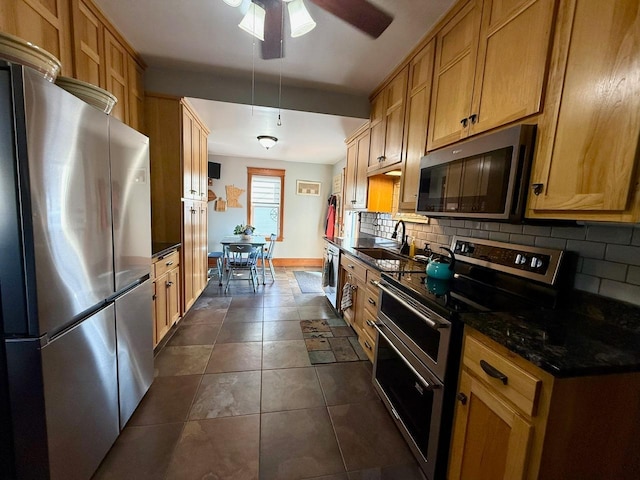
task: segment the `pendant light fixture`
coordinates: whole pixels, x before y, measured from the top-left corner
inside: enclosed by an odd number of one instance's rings
[[[262,146],[268,150],[276,144],[279,138],[272,136],[265,135],[261,135],[257,137],[257,138],[259,142]]]
[[[226,4],[232,7],[239,7],[243,0],[223,0]]]
[[[303,0],[289,0],[287,3],[291,28],[291,37],[294,38],[301,36],[311,31],[316,27],[316,23],[311,16],[305,6]]]
[[[250,2],[248,11],[238,26],[243,30],[249,33],[260,40],[264,42],[264,26],[266,14],[264,8],[252,2]]]

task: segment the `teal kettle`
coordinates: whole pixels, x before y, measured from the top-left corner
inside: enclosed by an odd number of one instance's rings
[[[447,251],[450,257],[435,256],[432,254],[429,258],[426,269],[426,273],[428,277],[443,280],[448,280],[452,278],[454,274],[455,256],[451,249],[444,247],[439,247],[443,250]]]

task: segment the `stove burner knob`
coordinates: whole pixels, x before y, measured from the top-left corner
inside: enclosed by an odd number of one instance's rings
[[[526,263],[527,261],[527,257],[521,254],[517,254],[515,261],[515,264],[520,265],[522,265]]]
[[[542,266],[542,260],[536,257],[532,257],[530,265],[531,265],[531,268],[538,268]]]

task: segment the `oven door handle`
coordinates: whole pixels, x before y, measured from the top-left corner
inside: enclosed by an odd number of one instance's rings
[[[391,341],[388,337],[380,328],[378,323],[373,323],[373,325],[379,334],[402,360],[423,385],[427,390],[434,390],[439,388],[441,386],[438,384],[433,384],[428,382],[415,368],[404,356],[400,351]]]
[[[427,316],[411,305],[407,302],[402,300],[398,295],[389,289],[381,282],[380,282],[378,286],[381,290],[402,302],[404,307],[408,309],[413,313],[418,316],[428,324],[432,329],[446,328],[450,325],[438,322]]]

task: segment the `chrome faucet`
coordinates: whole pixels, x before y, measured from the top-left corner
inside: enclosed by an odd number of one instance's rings
[[[404,220],[399,220],[394,227],[394,231],[391,237],[392,239],[396,239],[398,234],[398,227],[402,224],[402,235],[400,238],[401,242],[400,253],[405,254],[409,254],[409,246],[407,242],[406,230],[406,226]]]

